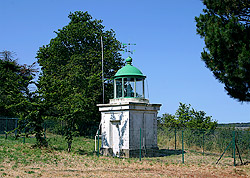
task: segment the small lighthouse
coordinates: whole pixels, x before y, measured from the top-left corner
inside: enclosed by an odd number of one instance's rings
[[[146,77],[140,70],[132,65],[132,58],[128,57],[126,60],[126,65],[119,70],[117,72],[113,78],[114,82],[114,98],[110,100],[108,104],[98,104],[99,110],[101,113],[101,134],[102,138],[101,153],[104,155],[114,156],[135,157],[139,157],[139,150],[141,149],[144,155],[153,156],[154,150],[158,149],[157,142],[157,114],[161,104],[150,104],[148,99],[145,99],[145,92],[144,81]]]

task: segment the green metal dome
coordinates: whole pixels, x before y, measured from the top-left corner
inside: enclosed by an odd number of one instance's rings
[[[141,78],[146,78],[140,70],[135,67],[131,65],[132,61],[132,58],[130,57],[129,56],[126,60],[127,63],[126,66],[125,66],[118,70],[114,77],[115,79],[117,78],[126,77]]]

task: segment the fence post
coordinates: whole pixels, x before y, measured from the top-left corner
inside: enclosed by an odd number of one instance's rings
[[[63,137],[63,121],[61,119],[61,134]]]
[[[44,139],[46,139],[46,124],[44,122]]]
[[[8,119],[6,117],[6,126],[5,139],[7,139],[7,135],[8,125],[7,127],[8,123]]]
[[[183,136],[184,138],[183,133],[183,128],[182,130],[182,162],[184,165],[184,141]]]
[[[97,155],[99,158],[99,128],[97,132],[98,137],[98,141],[97,150]]]
[[[205,146],[204,141],[204,132],[206,131],[202,130],[203,134],[203,157],[204,155],[204,144]]]
[[[139,147],[140,145],[139,152],[139,159],[141,162],[141,127],[140,129],[140,143]]]
[[[17,128],[17,120],[19,119],[15,119],[15,129]],[[16,138],[17,134],[17,130],[15,130],[15,136]]]
[[[24,144],[25,142],[25,127],[23,131],[24,132],[23,141]]]
[[[233,138],[233,134],[232,136],[232,142],[231,140],[232,144],[232,156],[230,157],[234,158],[234,149]],[[232,133],[233,133],[233,132],[232,131]]]
[[[233,145],[233,154],[234,162],[234,166],[236,166],[235,153],[235,145],[236,147],[235,143],[236,139],[235,141],[235,129],[233,132],[233,141],[232,139]]]
[[[175,155],[176,153],[176,140],[177,142],[176,137],[176,127],[175,130]]]
[[[247,159],[250,159],[250,151],[249,153],[250,147],[250,143],[249,146],[248,151],[248,155]],[[248,133],[250,134],[250,130]]]

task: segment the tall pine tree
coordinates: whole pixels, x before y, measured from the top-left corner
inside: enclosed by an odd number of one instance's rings
[[[250,102],[250,0],[202,0],[206,8],[202,10],[205,12],[198,17],[195,17],[197,29],[197,32],[205,41],[206,46],[201,54],[201,58],[205,63],[207,68],[209,68],[218,80],[225,85],[225,89],[231,97],[243,102]]]

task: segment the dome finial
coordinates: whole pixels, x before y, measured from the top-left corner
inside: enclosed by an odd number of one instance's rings
[[[131,65],[132,63],[132,59],[129,55],[128,59],[127,57],[126,60],[127,65]]]

